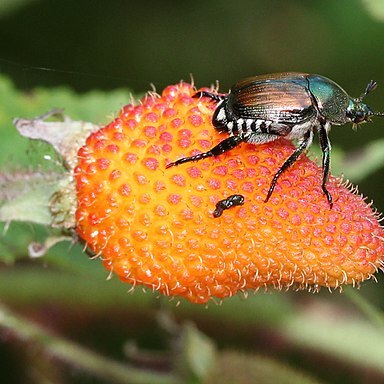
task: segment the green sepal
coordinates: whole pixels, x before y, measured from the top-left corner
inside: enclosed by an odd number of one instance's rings
[[[21,172],[14,174],[4,174],[0,175],[0,221],[8,223],[15,221],[23,221],[46,225],[51,225],[53,221],[50,209],[50,202],[53,194],[63,188],[69,182],[63,176],[63,174],[52,173],[28,172]]]

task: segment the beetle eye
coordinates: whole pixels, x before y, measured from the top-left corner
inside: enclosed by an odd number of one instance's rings
[[[366,117],[364,112],[362,111],[356,111],[353,122],[357,124],[365,120],[365,116]]]
[[[364,112],[366,111],[360,110],[348,110],[346,114],[352,123],[357,124],[358,124],[367,120],[368,114]]]

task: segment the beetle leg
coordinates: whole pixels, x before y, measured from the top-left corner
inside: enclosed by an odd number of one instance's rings
[[[330,155],[331,147],[327,131],[322,123],[318,129],[320,145],[322,150],[323,155],[322,160],[323,174],[322,189],[327,198],[329,205],[332,210],[333,202],[332,196],[328,190],[327,191],[326,185],[328,178],[330,166]]]
[[[278,179],[281,175],[284,172],[290,167],[307,148],[312,144],[313,134],[312,130],[308,130],[305,134],[300,144],[297,148],[292,154],[283,164],[273,177],[270,187],[264,202],[268,201],[272,194],[276,185]]]
[[[246,137],[237,135],[239,136],[231,136],[227,138],[222,141],[217,145],[208,151],[194,156],[182,158],[174,162],[167,164],[165,168],[169,168],[175,166],[188,162],[199,161],[208,157],[215,157],[220,155],[234,148],[244,141],[246,141]]]
[[[199,91],[192,96],[193,98],[208,97],[217,102],[218,102],[224,99],[227,96],[221,95],[220,95],[213,93],[205,91]]]

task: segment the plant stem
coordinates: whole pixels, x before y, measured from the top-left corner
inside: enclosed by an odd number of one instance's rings
[[[351,302],[373,323],[383,329],[384,329],[384,317],[382,313],[376,308],[366,299],[355,289],[350,287],[345,287],[344,292]]]
[[[0,332],[11,332],[20,339],[23,343],[33,343],[42,347],[44,351],[49,357],[53,357],[67,364],[85,371],[92,375],[100,378],[107,379],[109,383],[134,384],[173,384],[177,382],[176,377],[172,375],[135,368],[100,355],[50,332],[38,325],[33,323],[26,319],[19,316],[0,303]]]

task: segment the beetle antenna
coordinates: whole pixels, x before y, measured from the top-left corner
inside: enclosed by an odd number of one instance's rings
[[[368,84],[364,92],[357,100],[361,102],[371,91],[375,90],[377,86],[377,82],[373,80],[371,80]]]

